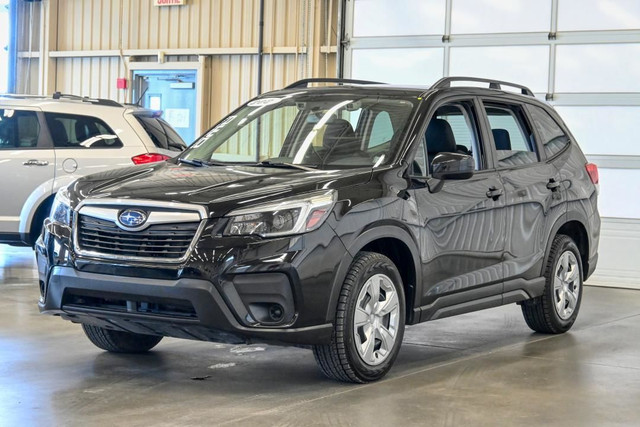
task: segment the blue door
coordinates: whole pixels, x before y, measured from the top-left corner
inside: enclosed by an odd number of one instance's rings
[[[162,111],[162,117],[171,124],[184,141],[189,145],[193,142],[196,136],[196,70],[145,70],[134,72],[133,100],[145,108]]]

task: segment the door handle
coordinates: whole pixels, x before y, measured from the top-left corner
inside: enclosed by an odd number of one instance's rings
[[[556,181],[554,178],[550,178],[548,183],[546,185],[547,188],[553,192],[554,192],[558,191],[560,186],[560,182]]]
[[[31,160],[24,161],[23,164],[25,166],[46,166],[50,163],[48,161],[44,160],[45,161],[41,161],[34,159],[29,159]]]
[[[494,199],[492,200],[497,201],[502,194],[503,194],[503,190],[495,187],[490,187],[489,191],[486,192],[486,196],[489,198]]]

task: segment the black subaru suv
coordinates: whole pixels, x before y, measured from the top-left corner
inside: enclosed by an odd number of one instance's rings
[[[249,101],[209,130],[179,157],[159,164],[136,166],[83,177],[58,193],[37,246],[41,311],[81,324],[88,338],[98,347],[113,352],[142,352],[153,348],[165,336],[230,343],[271,342],[311,347],[322,372],[333,379],[359,383],[376,380],[387,374],[399,351],[406,325],[512,303],[520,304],[526,323],[537,333],[563,333],[572,327],[580,307],[583,283],[596,267],[600,221],[597,209],[598,169],[587,160],[558,114],[521,85],[489,80],[449,76],[429,88],[402,87],[352,80],[308,79]]]

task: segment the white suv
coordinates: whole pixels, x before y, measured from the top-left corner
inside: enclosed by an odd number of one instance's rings
[[[84,98],[56,93],[51,97],[41,97],[17,95],[0,95],[0,180],[3,189],[0,205],[0,243],[8,243],[16,245],[32,245],[40,232],[43,220],[48,215],[52,200],[57,190],[83,175],[127,166],[165,160],[181,152],[186,146],[180,137],[168,123],[160,118],[159,112],[148,110],[132,105],[123,105],[110,100]]]

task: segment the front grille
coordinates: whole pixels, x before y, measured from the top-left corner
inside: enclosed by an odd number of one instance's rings
[[[126,231],[119,228],[114,222],[79,214],[78,219],[77,240],[79,248],[84,251],[88,251],[109,256],[136,257],[170,259],[180,259],[185,255],[198,230],[199,222],[167,224],[155,224],[141,231]]]

